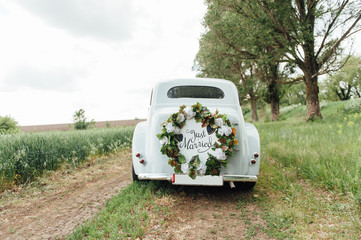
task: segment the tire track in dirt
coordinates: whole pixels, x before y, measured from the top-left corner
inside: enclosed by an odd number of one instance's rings
[[[45,178],[42,188],[37,187],[32,189],[33,192],[29,193],[30,189],[22,189],[12,194],[4,193],[3,198],[0,203],[0,239],[51,239],[62,238],[69,234],[80,224],[84,221],[91,218],[103,208],[107,200],[116,194],[131,182],[131,150],[127,150],[115,155],[94,159],[98,162],[86,167],[76,170],[69,174],[63,171],[59,171]]]

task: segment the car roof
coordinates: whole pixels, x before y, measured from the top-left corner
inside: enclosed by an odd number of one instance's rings
[[[202,101],[217,101],[218,103],[239,104],[238,93],[237,89],[234,83],[230,81],[222,79],[206,78],[180,78],[176,79],[172,79],[160,81],[155,85],[153,92],[153,104],[177,103],[182,102],[187,102],[187,98],[171,99],[167,97],[167,93],[172,87],[179,86],[209,86],[218,88],[222,90],[225,95],[223,99],[202,99]],[[193,102],[194,102],[194,99],[188,98]]]

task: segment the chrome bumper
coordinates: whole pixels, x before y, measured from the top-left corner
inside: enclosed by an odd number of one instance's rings
[[[178,176],[182,177],[183,180],[186,176],[187,175],[164,174],[160,173],[140,173],[137,177],[141,180],[163,180],[171,182],[176,185],[175,180],[175,178]],[[217,182],[222,182],[221,186],[225,182],[257,182],[257,176],[253,175],[222,175],[220,176],[213,176],[212,178],[218,178]],[[189,178],[185,183],[181,182],[180,185],[212,185],[221,185],[219,184],[212,184],[211,182],[207,184],[207,180],[211,177],[209,176],[196,176],[198,177],[194,180],[189,177]]]

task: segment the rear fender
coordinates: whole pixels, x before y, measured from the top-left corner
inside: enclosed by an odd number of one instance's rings
[[[249,152],[249,157],[250,165],[248,173],[250,175],[257,175],[259,174],[260,162],[260,140],[258,132],[256,128],[253,124],[249,123],[245,123],[246,134],[248,142]],[[252,159],[256,160],[256,163],[254,164],[251,163]],[[254,156],[257,152],[258,156]]]
[[[140,170],[143,166],[143,164],[139,162],[141,161],[139,160],[144,159],[145,155],[145,146],[147,122],[145,121],[137,124],[135,129],[134,131],[132,143],[132,158],[134,170],[134,171],[137,176],[140,172]],[[139,152],[140,156],[138,157],[137,155]]]

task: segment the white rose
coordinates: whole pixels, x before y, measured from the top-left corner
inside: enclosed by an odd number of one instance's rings
[[[186,115],[186,119],[188,120],[192,118],[197,114],[194,112],[192,107],[186,107],[184,110],[184,111]]]
[[[221,118],[216,118],[215,121],[215,125],[218,125],[216,126],[222,127],[223,125],[223,119]]]
[[[174,133],[176,134],[180,134],[181,131],[179,127],[174,127]]]
[[[214,152],[214,155],[212,156],[215,156],[217,160],[226,160],[227,158],[226,154],[225,154],[221,148],[217,148]]]
[[[162,145],[168,143],[168,138],[166,136],[164,137],[160,140],[160,144]]]
[[[189,172],[189,167],[188,163],[183,163],[185,164],[181,164],[181,170],[183,173],[188,174]]]
[[[179,115],[179,119],[177,121],[178,123],[182,123],[185,119],[185,118],[184,114],[180,113]]]
[[[227,129],[225,135],[228,136],[232,134],[232,128],[227,126],[226,129]]]
[[[167,124],[166,127],[165,127],[168,133],[174,132],[174,128],[172,123],[171,122]]]
[[[232,134],[232,128],[227,126],[225,126],[223,125],[218,131],[218,132],[221,136],[225,135],[226,136],[230,136],[228,135]]]
[[[207,166],[201,163],[197,169],[199,173],[200,177],[201,176],[205,175],[207,167],[205,167]]]

